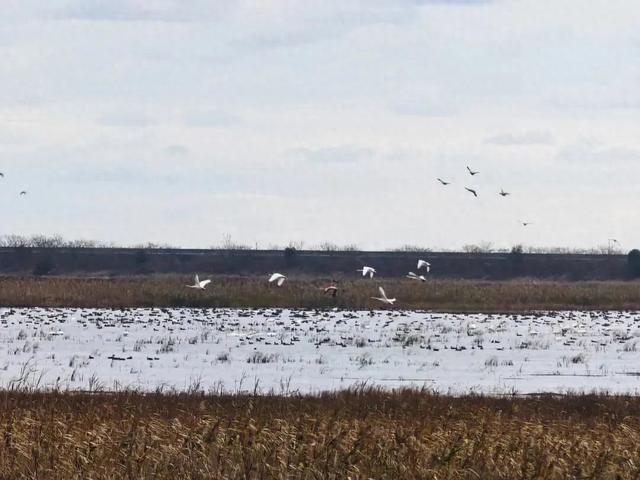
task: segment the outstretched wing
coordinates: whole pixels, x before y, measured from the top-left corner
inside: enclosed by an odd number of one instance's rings
[[[286,278],[285,276],[280,276],[280,278],[278,278],[277,283],[278,286],[282,286]]]
[[[387,298],[386,294],[384,290],[380,285],[379,287],[379,291],[382,297],[386,299]]]
[[[282,275],[278,273],[274,273],[270,276],[269,281],[269,282],[273,282],[279,279]]]
[[[210,283],[211,281],[210,279],[206,279],[199,283],[200,286],[203,287],[204,287]]]
[[[198,274],[196,274],[194,278],[195,278],[195,282],[194,285],[199,285],[200,283]]]

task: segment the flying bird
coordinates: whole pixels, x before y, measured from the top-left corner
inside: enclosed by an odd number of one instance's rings
[[[417,265],[418,270],[422,268],[422,267],[426,267],[427,274],[428,272],[429,274],[431,264],[428,262],[424,260],[419,259]]]
[[[396,300],[395,298],[388,298],[383,288],[380,285],[379,290],[381,297],[372,297],[370,298],[375,299],[387,304],[392,305],[393,305]]]
[[[452,182],[449,182],[445,181],[440,178],[437,178],[437,179],[442,185],[446,186],[450,184]]]
[[[470,192],[476,197],[478,197],[478,195],[476,191],[476,190],[466,187],[465,186],[465,190],[469,191]]]
[[[323,290],[325,294],[328,294],[335,298],[337,294],[338,289],[337,286],[333,285],[332,285],[325,287]]]
[[[510,192],[505,192],[502,188],[501,191],[498,193],[503,197],[505,197],[510,195]]]
[[[3,178],[5,177],[3,176],[5,176],[3,172],[0,172],[0,177]]]
[[[25,190],[21,191],[19,195],[22,196],[23,196],[27,195],[27,191],[23,191]]]
[[[374,268],[367,266],[365,266],[361,269],[356,270],[359,272],[362,272],[362,275],[363,277],[367,275],[372,279],[376,271]]]
[[[277,286],[282,286],[287,277],[279,273],[274,273],[270,276],[269,281],[271,283],[276,282]]]
[[[528,226],[532,224],[532,222],[525,222],[523,221],[521,222],[524,227]]]
[[[426,278],[422,275],[418,276],[416,273],[412,272],[408,272],[408,273],[406,276],[407,278],[415,280],[419,280],[423,282],[426,282]]]
[[[476,174],[480,173],[479,171],[475,171],[471,170],[469,166],[466,167],[471,176],[475,176]]]
[[[196,274],[194,278],[194,284],[192,285],[185,285],[189,288],[193,288],[196,289],[205,290],[206,285],[207,285],[212,281],[209,279],[204,280],[200,281],[199,276]]]

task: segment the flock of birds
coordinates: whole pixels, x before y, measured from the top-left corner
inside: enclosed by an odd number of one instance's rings
[[[476,199],[478,196],[478,192],[476,188],[467,187],[465,186],[465,190],[471,193]],[[511,193],[501,188],[497,194],[504,198],[511,195]],[[468,166],[465,166],[470,176],[474,177],[481,172],[473,170]],[[444,186],[452,185],[452,182],[444,180],[438,177],[437,180],[439,182]],[[525,221],[520,220],[520,222],[525,228],[533,223]]]
[[[27,191],[25,190],[23,190],[19,192],[19,196],[23,196],[27,195]],[[5,177],[5,176],[4,172],[0,172],[0,179],[4,179]]]
[[[371,298],[379,301],[385,304],[392,305],[396,302],[396,298],[389,298],[383,288],[379,285],[378,290],[380,297],[372,296]],[[288,276],[276,272],[269,276],[268,282],[281,288]],[[206,286],[211,283],[211,279],[200,280],[197,273],[194,278],[194,284],[190,285],[186,285],[186,287],[199,290],[205,290]],[[370,266],[364,266],[356,271],[361,273],[363,277],[368,277],[372,280],[377,272],[376,269]],[[417,269],[419,272],[423,269],[428,274],[431,269],[431,264],[425,260],[419,259],[417,262]],[[337,297],[338,285],[332,284],[323,288],[324,293],[333,297]],[[411,271],[407,273],[406,277],[410,279],[425,282],[427,281],[425,275],[420,275]]]

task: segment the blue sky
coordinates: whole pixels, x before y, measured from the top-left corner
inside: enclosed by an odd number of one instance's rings
[[[636,1],[442,0],[242,1],[166,0],[36,1],[8,0],[0,24],[0,172],[0,234],[55,234],[129,244],[151,241],[198,248],[219,244],[226,233],[239,242],[266,247],[300,240],[309,246],[326,241],[374,249],[411,244],[445,248],[486,241],[503,248],[516,244],[591,247],[617,237],[625,249],[640,246],[640,221],[636,212],[640,171],[640,3]],[[466,164],[482,172],[472,179],[465,171]],[[437,184],[436,176],[453,181],[447,188]],[[465,186],[478,189],[477,200],[464,190]],[[496,194],[502,188],[513,193],[505,200]],[[518,220],[532,221],[532,227],[522,228]],[[16,196],[23,188],[30,192],[25,199]]]

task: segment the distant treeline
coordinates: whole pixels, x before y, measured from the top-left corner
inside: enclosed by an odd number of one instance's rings
[[[377,278],[402,278],[410,271],[416,271],[418,257],[431,262],[432,270],[428,276],[434,278],[502,280],[522,277],[567,280],[628,280],[640,277],[640,250],[633,250],[627,255],[601,254],[550,254],[526,253],[518,247],[508,252],[493,252],[489,253],[388,251],[381,252],[300,250],[290,247],[280,250],[247,250],[136,248],[42,247],[20,245],[0,247],[0,274],[9,275],[116,276],[160,274],[186,274],[246,276],[258,276],[278,272],[291,276],[311,276],[328,280],[337,279],[352,279],[360,275],[355,271],[365,265],[372,266],[378,270]]]
[[[465,244],[459,249],[447,249],[407,244],[386,250],[390,252],[406,252],[423,253],[436,252],[459,253],[510,253],[516,251],[521,253],[540,254],[595,255],[619,255],[624,253],[617,243],[610,243],[587,248],[563,247],[542,247],[522,245],[515,245],[509,248],[497,247],[491,242],[482,242],[475,244]],[[38,235],[26,236],[11,234],[0,236],[0,248],[87,248],[91,249],[106,248],[115,249],[176,250],[184,248],[165,243],[157,243],[151,242],[127,245],[88,239],[66,239],[60,235]],[[298,251],[343,252],[356,252],[361,250],[357,244],[350,244],[340,245],[330,242],[325,242],[315,245],[305,245],[305,241],[291,241],[286,245],[270,245],[259,250],[282,250],[292,249]],[[219,244],[211,246],[204,250],[239,250],[243,251],[259,249],[257,245],[252,246],[234,241],[230,235],[224,234]]]

